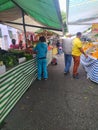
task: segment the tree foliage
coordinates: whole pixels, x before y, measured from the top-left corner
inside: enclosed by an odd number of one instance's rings
[[[64,33],[68,32],[67,31],[66,18],[66,13],[63,11],[61,11],[62,19],[63,24],[64,28]]]

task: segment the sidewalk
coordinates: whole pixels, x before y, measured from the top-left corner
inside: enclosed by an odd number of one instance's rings
[[[87,79],[86,78],[86,74],[81,65],[79,69],[80,75],[80,79],[73,79],[72,76],[72,66],[71,68],[71,72],[69,75],[65,76],[63,73],[64,66],[63,55],[59,56],[58,57],[58,64],[57,66],[49,65],[48,69],[49,71],[49,79],[46,81],[35,81],[28,90],[23,96],[21,100],[17,103],[13,110],[10,113],[5,120],[5,123],[1,130],[98,130],[98,84],[96,84]]]

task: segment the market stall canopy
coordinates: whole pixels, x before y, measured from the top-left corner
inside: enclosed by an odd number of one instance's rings
[[[77,33],[79,31],[83,32],[85,31],[92,26],[92,23],[98,23],[98,0],[67,0],[66,3],[66,9],[67,19],[67,23],[68,31],[73,34]]]
[[[62,31],[63,26],[62,25],[62,20],[60,10],[59,4],[58,0],[0,0],[0,21],[1,23],[9,25],[18,29],[19,29],[23,30],[22,13],[23,10],[25,13],[25,20],[26,30],[29,31],[35,32],[38,28],[47,28],[59,31]]]

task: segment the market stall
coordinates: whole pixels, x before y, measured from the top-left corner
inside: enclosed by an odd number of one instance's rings
[[[97,37],[98,35],[98,16],[97,18],[98,10],[98,1],[96,0],[92,1],[94,0],[86,0],[82,1],[76,0],[67,0],[66,3],[66,13],[67,15],[66,20],[68,21],[66,21],[68,29],[68,32],[74,35],[75,34],[78,32],[82,32],[83,34],[86,33],[87,30],[91,29],[90,32],[91,34],[93,31],[93,33],[97,33]],[[88,58],[86,59],[82,54],[81,59],[81,63],[85,69],[87,73],[87,78],[89,78],[93,81],[97,83],[98,83],[98,56],[97,58],[98,54],[98,51],[93,50],[93,52],[92,51],[90,48],[92,47],[92,49],[93,49],[92,44],[87,44],[86,48],[83,50],[88,52],[86,53],[88,53]],[[98,38],[94,40],[93,38],[95,38],[96,37],[91,37],[92,39],[92,42],[98,42]],[[86,51],[88,50],[90,51]],[[95,26],[92,26],[93,25]],[[92,29],[92,32],[91,31]]]
[[[82,54],[81,59],[81,63],[85,69],[85,70],[87,73],[87,78],[89,78],[93,81],[97,83],[98,83],[98,60],[93,59],[90,57],[89,57],[86,59]]]
[[[86,57],[83,55],[81,57],[81,63],[85,69],[85,70],[87,73],[87,78],[88,78],[93,81],[93,82],[98,83],[98,43],[97,42],[95,43],[87,43],[86,46],[85,44],[83,48],[86,53],[88,54],[88,58],[84,58]]]
[[[24,37],[26,45],[26,48],[29,50],[26,50],[26,53],[31,51],[28,48],[26,32],[31,31],[29,32],[34,32],[39,28],[48,29],[62,32],[63,26],[60,10],[59,4],[58,0],[39,1],[39,0],[15,0],[9,1],[11,0],[0,0],[0,23],[9,25],[10,26],[24,31],[25,36]],[[30,86],[32,82],[36,79],[37,75],[37,71],[36,58],[34,58],[30,60],[16,66],[12,69],[4,73],[5,74],[0,75],[0,125],[4,119],[16,104],[22,96]],[[48,63],[49,64],[51,57],[51,50],[49,50],[47,55]],[[8,62],[8,66],[10,62],[9,60],[11,60],[11,66],[13,65],[12,62],[12,58],[9,58]]]

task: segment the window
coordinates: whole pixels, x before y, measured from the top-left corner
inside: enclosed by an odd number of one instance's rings
[[[11,39],[13,38],[13,34],[12,31],[8,30],[9,35]]]
[[[0,38],[2,38],[2,32],[0,27]]]

